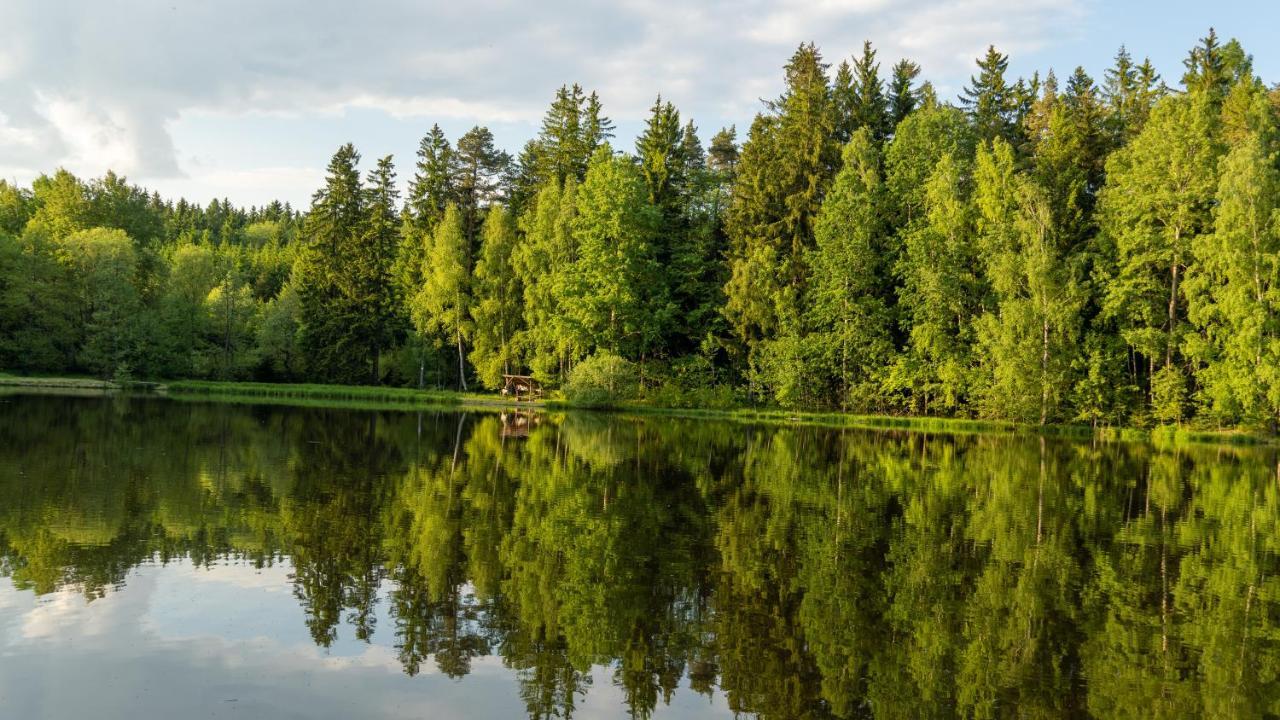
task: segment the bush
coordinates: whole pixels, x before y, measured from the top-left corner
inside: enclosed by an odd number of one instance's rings
[[[610,407],[620,402],[636,398],[639,390],[638,375],[634,364],[618,356],[608,353],[600,353],[583,360],[574,367],[564,388],[564,394],[567,401],[576,406],[595,408]]]

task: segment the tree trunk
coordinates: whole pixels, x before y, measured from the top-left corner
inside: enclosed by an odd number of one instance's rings
[[[457,334],[457,344],[459,368],[459,379],[460,387],[463,392],[467,392],[467,387],[465,377],[464,352],[463,347],[463,340],[460,330]]]
[[[1047,317],[1042,319],[1042,347],[1041,368],[1042,376],[1041,380],[1042,390],[1040,421],[1040,425],[1045,425],[1047,421],[1047,413],[1049,393],[1048,362],[1049,364],[1049,325]]]
[[[1166,357],[1166,367],[1172,366],[1172,359],[1176,335],[1177,309],[1177,296],[1179,284],[1179,267],[1176,261],[1171,264],[1171,290],[1168,311],[1169,334]]]

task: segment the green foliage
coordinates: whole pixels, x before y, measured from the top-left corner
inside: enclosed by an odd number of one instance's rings
[[[474,321],[473,348],[469,356],[482,385],[495,390],[502,386],[502,375],[512,373],[513,365],[518,361],[514,341],[520,327],[522,288],[512,262],[518,238],[514,224],[506,208],[496,204],[487,213],[483,228],[479,256],[474,269],[474,289],[476,299],[470,311]]]
[[[425,268],[423,286],[413,301],[412,320],[419,333],[456,346],[458,365],[458,383],[461,390],[466,390],[465,343],[472,333],[471,306],[471,282],[469,250],[461,213],[456,205],[450,204],[437,227]]]
[[[577,249],[565,311],[574,332],[584,348],[591,352],[600,349],[641,359],[656,347],[672,313],[662,279],[655,244],[659,215],[647,201],[645,183],[632,162],[614,156],[607,143],[597,151],[576,198],[577,206],[571,229]]]
[[[611,407],[620,402],[637,398],[639,393],[639,376],[634,364],[612,353],[606,351],[589,356],[575,365],[563,390],[566,400],[577,407],[598,408]]]
[[[1181,424],[1187,403],[1186,377],[1179,367],[1167,364],[1154,374],[1151,381],[1151,414],[1156,421],[1167,424],[1172,423]]]

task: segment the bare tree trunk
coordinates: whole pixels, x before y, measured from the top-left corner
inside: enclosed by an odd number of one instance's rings
[[[463,392],[467,391],[465,375],[463,340],[460,330],[457,334],[457,344],[459,368],[459,379],[460,387]]]

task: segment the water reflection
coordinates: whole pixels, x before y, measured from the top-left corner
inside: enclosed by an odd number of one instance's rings
[[[18,591],[0,591],[0,603],[37,609],[41,597],[82,596],[59,612],[87,619],[101,603],[143,594],[148,582],[188,588],[235,570],[259,580],[236,592],[191,594],[199,620],[177,603],[154,605],[146,622],[205,625],[204,638],[235,638],[246,623],[275,643],[295,632],[314,655],[293,650],[281,676],[336,656],[377,657],[400,668],[409,693],[429,676],[466,679],[451,686],[471,717],[503,716],[478,675],[515,681],[523,711],[531,718],[590,716],[608,689],[616,714],[670,713],[673,701],[689,717],[728,711],[770,718],[929,717],[1260,717],[1280,713],[1280,588],[1276,580],[1278,466],[1271,450],[1204,447],[1169,449],[988,436],[944,437],[583,415],[557,416],[373,412],[99,399],[13,396],[0,409],[0,570]],[[0,655],[76,636],[65,621],[34,634],[0,625]],[[94,649],[97,663],[140,652],[160,666],[167,646],[119,647],[114,640]],[[2,694],[23,699],[25,685],[11,684]],[[703,694],[717,704],[686,703]],[[115,628],[143,622],[123,616]]]

